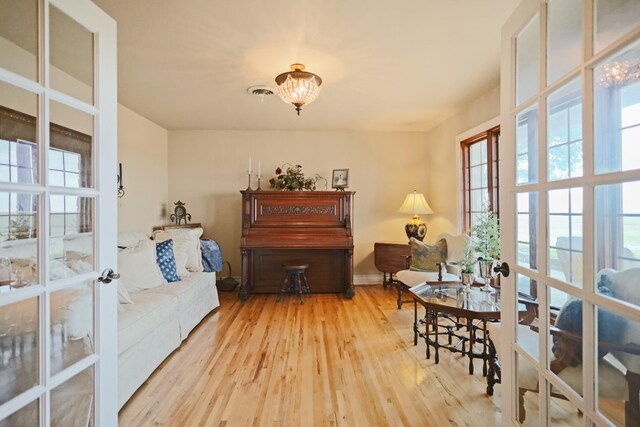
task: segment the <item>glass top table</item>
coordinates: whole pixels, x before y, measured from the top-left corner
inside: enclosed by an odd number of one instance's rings
[[[420,284],[408,289],[414,300],[414,345],[418,344],[418,338],[423,338],[427,346],[426,355],[429,360],[432,346],[435,351],[435,364],[439,363],[439,349],[443,348],[453,352],[461,353],[469,358],[469,373],[473,374],[474,370],[473,359],[483,359],[483,375],[487,376],[487,362],[490,357],[487,339],[487,322],[500,320],[500,292],[498,288],[492,293],[482,291],[477,287],[471,287],[470,292],[464,292],[464,286],[459,282],[441,282],[435,281]],[[418,313],[418,306],[424,307],[424,316],[420,317]]]

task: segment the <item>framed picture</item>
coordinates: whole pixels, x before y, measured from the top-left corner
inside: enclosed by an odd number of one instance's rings
[[[343,190],[348,187],[349,169],[334,169],[332,176],[332,187],[339,190]]]

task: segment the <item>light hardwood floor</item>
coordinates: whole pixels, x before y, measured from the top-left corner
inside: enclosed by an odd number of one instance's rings
[[[173,355],[169,357],[120,412],[121,426],[172,425],[179,426],[216,425],[454,425],[495,426],[499,419],[499,391],[491,399],[484,394],[485,382],[481,375],[467,375],[466,361],[444,352],[439,366],[424,357],[424,344],[414,347],[412,341],[412,306],[407,304],[401,312],[395,308],[394,294],[377,286],[359,287],[354,300],[345,300],[342,296],[316,294],[302,306],[293,297],[276,304],[276,296],[253,296],[245,303],[240,303],[232,293],[220,293],[221,307],[200,325]]]
[[[342,296],[316,294],[301,306],[294,297],[277,304],[275,296],[254,296],[243,304],[232,293],[220,293],[221,307],[206,318],[176,352],[168,358],[120,412],[120,425],[125,426],[167,425],[172,426],[266,425],[275,426],[347,425],[352,426],[400,425],[413,426],[496,426],[500,420],[500,385],[492,398],[485,394],[485,378],[480,374],[468,375],[467,360],[443,350],[439,366],[425,358],[423,342],[414,348],[412,338],[413,305],[407,303],[402,310],[396,310],[394,293],[377,286],[358,287],[354,300],[345,300]],[[479,361],[475,372],[481,372]]]

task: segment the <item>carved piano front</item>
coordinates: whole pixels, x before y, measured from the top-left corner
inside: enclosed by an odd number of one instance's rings
[[[241,243],[242,267],[242,283],[239,296],[244,301],[253,293],[280,293],[284,278],[283,263],[299,263],[310,264],[306,274],[312,292],[344,292],[349,299],[354,296],[353,276],[352,200],[354,192],[302,191],[242,191],[242,232]]]

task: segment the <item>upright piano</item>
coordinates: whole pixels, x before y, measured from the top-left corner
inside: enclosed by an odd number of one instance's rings
[[[281,291],[284,278],[283,264],[309,264],[306,274],[311,292],[339,293],[343,291],[348,299],[355,295],[353,284],[353,254],[352,213],[354,192],[306,191],[274,191],[248,190],[242,192],[242,233],[240,246],[242,259],[242,282],[238,298],[245,301],[252,293],[276,293]]]

